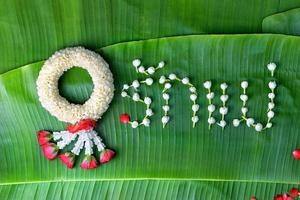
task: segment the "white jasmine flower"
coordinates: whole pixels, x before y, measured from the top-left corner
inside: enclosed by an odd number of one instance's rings
[[[226,83],[222,83],[220,86],[222,90],[226,90],[228,86]]]
[[[241,87],[244,89],[246,89],[248,86],[248,82],[246,81],[242,81],[241,83]]]
[[[135,89],[139,87],[140,87],[140,85],[139,81],[135,80],[132,82],[132,85]]]
[[[144,66],[140,66],[138,69],[138,70],[140,73],[144,73],[145,71],[145,67]]]
[[[158,68],[163,68],[165,66],[165,62],[164,61],[161,61],[160,63],[159,61]]]
[[[275,89],[276,87],[277,86],[275,81],[270,81],[268,85],[271,90]]]
[[[267,123],[266,128],[271,128],[272,127],[272,123],[268,122],[270,123]]]
[[[220,107],[219,112],[221,113],[219,114],[226,115],[228,112],[228,108],[226,107]]]
[[[269,102],[268,105],[268,109],[270,109],[270,110],[274,108],[275,106],[276,105],[272,102]]]
[[[244,114],[244,115],[248,112],[248,108],[246,107],[242,107],[241,110],[242,114]]]
[[[151,75],[155,73],[155,68],[151,66],[151,68],[150,66],[147,70],[147,72]]]
[[[233,125],[234,127],[238,127],[240,123],[240,120],[236,119],[233,120]]]
[[[212,104],[208,106],[208,111],[212,113],[213,112],[215,111],[215,105]]]
[[[171,108],[167,105],[165,105],[162,107],[165,112],[168,112],[170,109]]]
[[[252,118],[248,118],[246,121],[247,126],[249,127],[254,124],[254,119]]]
[[[162,123],[164,124],[168,123],[169,119],[169,117],[167,116],[163,116],[162,119]]]
[[[170,97],[169,94],[165,93],[163,93],[163,99],[165,100],[169,100]]]
[[[134,59],[132,62],[133,66],[136,67],[140,66],[141,62],[141,60],[139,59]]]
[[[150,120],[148,118],[144,118],[142,122],[143,125],[147,127],[149,127],[150,123]]]
[[[248,96],[244,94],[242,94],[241,96],[240,94],[240,99],[244,102],[246,102],[248,100]]]
[[[148,108],[146,111],[146,115],[148,116],[152,116],[154,114],[152,110],[153,109]]]
[[[198,104],[194,104],[193,106],[192,104],[192,109],[195,113],[196,112],[199,110],[199,105]]]
[[[132,128],[137,128],[138,126],[138,122],[137,121],[133,121],[131,124]]]
[[[220,125],[223,129],[225,127],[227,123],[226,122],[225,120],[221,120],[219,123],[219,127]]]
[[[170,80],[175,80],[177,78],[175,74],[170,74],[169,77]]]
[[[206,95],[207,99],[211,100],[212,99],[214,98],[214,94],[215,93],[211,92]]]
[[[153,83],[153,79],[151,78],[147,78],[145,81],[148,86],[152,85]]]
[[[274,99],[275,98],[275,94],[273,93],[269,93],[268,96],[269,99]]]
[[[133,100],[135,101],[139,101],[140,99],[140,97],[138,93],[134,93],[132,97]]]
[[[196,93],[196,88],[194,87],[190,87],[189,90],[191,93]]]
[[[258,123],[255,125],[255,130],[259,132],[262,131],[263,127],[262,124]]]
[[[161,76],[159,80],[160,85],[161,84],[164,84],[166,81],[166,77],[165,76]]]
[[[276,67],[277,67],[275,63],[269,63],[267,66],[268,70],[272,72],[275,71]]]
[[[220,99],[221,99],[222,102],[226,102],[228,99],[228,95],[221,95]]]
[[[210,89],[212,85],[211,81],[205,81],[203,85],[204,85],[204,88],[209,89]]]
[[[171,84],[169,83],[165,83],[164,88],[166,89],[170,89],[171,88]]]
[[[214,117],[210,117],[209,119],[208,117],[208,122],[210,125],[215,123],[215,118]]]
[[[152,101],[150,97],[146,97],[144,98],[144,102],[146,105],[150,105],[152,102]]]
[[[189,79],[190,78],[186,77],[182,79],[182,83],[186,85],[187,84],[189,83]]]
[[[128,84],[124,84],[123,86],[123,90],[125,90],[129,89],[129,85]]]
[[[270,111],[269,110],[267,114],[268,118],[270,118],[270,119],[274,117],[275,113],[271,110]]]
[[[195,123],[197,123],[199,121],[199,117],[197,116],[193,116],[192,118],[192,122]]]
[[[122,97],[126,97],[127,96],[127,92],[123,91],[121,94]]]
[[[191,94],[190,97],[191,100],[194,101],[197,99],[197,95],[193,94]]]

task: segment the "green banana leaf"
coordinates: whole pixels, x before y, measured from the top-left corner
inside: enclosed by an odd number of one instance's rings
[[[44,158],[37,143],[36,132],[41,129],[52,130],[63,130],[67,124],[58,121],[42,108],[37,96],[35,82],[43,61],[23,66],[0,75],[0,199],[82,199],[86,198],[121,199],[248,199],[253,195],[260,199],[272,199],[276,194],[287,192],[292,187],[299,186],[300,162],[294,160],[291,153],[296,148],[298,143],[300,91],[299,71],[300,67],[300,38],[292,36],[250,34],[252,35],[216,35],[182,36],[123,43],[109,46],[97,50],[109,64],[114,76],[116,92],[110,107],[98,124],[97,130],[104,139],[106,144],[117,152],[116,158],[94,170],[87,171],[78,168],[79,160],[75,169],[69,170],[57,160],[49,161]],[[266,122],[267,96],[268,90],[267,83],[271,79],[265,64],[271,62],[277,62],[279,67],[274,75],[280,86],[276,90],[276,116],[274,120],[274,127],[259,134],[244,124],[236,128],[229,124],[224,130],[214,125],[209,132],[207,124],[206,93],[202,85],[205,80],[213,80],[213,89],[216,94],[215,105],[220,106],[218,85],[224,81],[229,84],[229,113],[225,120],[229,122],[240,116],[240,81],[249,80],[249,114],[261,122]],[[151,127],[134,129],[119,122],[119,115],[126,112],[134,119],[143,117],[144,106],[127,99],[121,98],[120,93],[123,84],[131,82],[136,79],[143,80],[145,76],[137,74],[131,64],[132,58],[142,58],[144,65],[149,66],[164,60],[168,64],[153,77],[156,81],[153,86],[141,88],[140,94],[150,96],[153,100],[155,114],[151,119]],[[172,72],[182,77],[188,76],[193,84],[198,88],[200,109],[199,115],[200,121],[194,129],[191,125],[191,107],[188,90],[176,83],[171,91],[171,122],[163,129],[161,123],[163,101],[161,95],[162,86],[157,83],[159,76]],[[61,94],[68,99],[80,103],[87,99],[93,87],[89,76],[82,70],[74,68],[66,73],[60,83]],[[215,112],[215,118],[220,118]]]
[[[243,0],[173,0],[152,0],[146,1],[132,0],[11,0],[0,0],[0,74],[26,64],[46,59],[55,51],[64,47],[80,45],[93,49],[121,42],[162,37],[192,34],[213,33],[257,33],[262,32],[262,22],[265,17],[294,8],[300,8],[300,0],[263,0],[253,0],[249,1]]]
[[[291,35],[295,35],[299,36],[300,34],[300,8],[296,9],[289,10],[285,12],[275,14],[267,17],[263,20],[263,24],[262,26],[263,32],[270,33],[286,34]]]

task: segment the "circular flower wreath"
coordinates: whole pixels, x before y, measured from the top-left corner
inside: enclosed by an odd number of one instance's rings
[[[113,81],[113,77],[108,65],[101,56],[93,52],[80,47],[76,47],[72,48],[68,48],[58,51],[45,62],[39,74],[37,81],[37,88],[39,99],[43,107],[60,120],[66,122],[74,124],[84,119],[91,119],[98,120],[107,109],[113,97],[114,88]],[[94,85],[93,91],[90,97],[83,105],[79,105],[70,103],[64,98],[59,95],[58,85],[58,81],[64,72],[75,66],[78,66],[87,70],[91,77]]]
[[[37,90],[40,102],[44,108],[61,121],[70,123],[67,127],[65,131],[56,132],[42,131],[38,131],[38,142],[42,149],[43,153],[47,159],[51,160],[57,157],[60,151],[69,145],[73,145],[70,152],[61,152],[59,159],[69,168],[73,168],[76,156],[80,154],[81,150],[85,149],[86,156],[80,166],[81,168],[88,169],[96,168],[101,163],[106,163],[114,157],[115,153],[113,150],[107,149],[101,138],[97,134],[96,130],[92,130],[96,127],[96,122],[108,108],[114,94],[113,77],[107,63],[103,60],[101,56],[93,52],[80,47],[68,48],[58,51],[45,62],[39,74],[37,81]],[[78,66],[87,70],[91,77],[94,85],[94,88],[90,98],[82,105],[69,103],[66,99],[59,95],[58,84],[58,80],[63,73],[74,66]],[[96,160],[94,150],[100,151],[99,159]]]

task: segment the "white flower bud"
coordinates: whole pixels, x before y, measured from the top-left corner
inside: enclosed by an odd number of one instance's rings
[[[196,93],[196,88],[194,87],[190,87],[189,90],[191,93]]]
[[[274,112],[270,110],[267,114],[268,118],[270,119],[274,117],[275,113]]]
[[[163,93],[163,99],[165,100],[169,100],[170,97],[169,94],[165,93]]]
[[[138,122],[137,121],[133,121],[131,124],[132,128],[137,128],[138,126]]]
[[[164,84],[166,80],[166,77],[165,76],[161,76],[159,80],[160,85],[161,84]]]
[[[163,116],[161,122],[162,120],[163,125],[164,124],[168,123],[169,119],[169,117],[167,116]]]
[[[268,96],[269,99],[274,99],[275,98],[275,94],[273,93],[269,93]]]
[[[248,82],[246,81],[242,81],[241,83],[241,87],[244,89],[246,89],[248,86]]]
[[[140,85],[140,83],[136,80],[135,79],[132,83],[132,85],[134,88],[138,88]]]
[[[211,81],[205,81],[203,85],[205,87],[203,88],[210,89],[212,84]]]
[[[213,112],[215,111],[215,105],[212,104],[208,106],[208,111],[212,113]]]
[[[197,123],[199,121],[199,117],[197,116],[193,116],[192,118],[192,122],[195,123]]]
[[[191,94],[190,97],[191,100],[194,101],[197,99],[197,95],[193,94]]]
[[[122,97],[126,97],[127,96],[127,92],[123,91],[121,94]]]
[[[140,73],[144,73],[145,71],[145,67],[144,66],[140,66],[138,69],[138,70]]]
[[[159,61],[158,68],[163,68],[165,66],[165,62],[164,61],[161,61],[160,63]]]
[[[236,119],[233,120],[233,125],[234,127],[238,127],[240,123],[240,120]]]
[[[249,127],[254,124],[254,119],[252,118],[248,118],[246,121],[247,126]]]
[[[176,79],[176,75],[174,74],[170,74],[169,77],[170,80],[175,80]]]
[[[274,71],[276,68],[277,67],[275,63],[269,63],[267,66],[268,70],[270,71]]]
[[[262,131],[263,127],[262,124],[258,123],[255,125],[255,130],[259,132]]]
[[[215,119],[213,117],[209,117],[211,118],[208,118],[208,122],[210,125],[215,123]]]
[[[242,107],[241,110],[242,114],[244,114],[244,115],[248,112],[248,108],[246,107]]]
[[[129,85],[128,84],[124,84],[123,86],[123,90],[125,90],[129,89]]]
[[[267,123],[266,128],[271,128],[272,127],[272,123],[268,122],[270,123]]]
[[[225,83],[222,83],[220,86],[220,87],[222,90],[226,90],[228,87],[229,86]]]
[[[226,102],[228,99],[229,98],[228,95],[221,95],[220,99],[221,99],[222,102]]]
[[[246,102],[248,100],[248,96],[244,94],[242,94],[241,96],[240,94],[240,99],[244,102]]]
[[[274,108],[275,106],[276,105],[272,102],[269,102],[268,105],[268,109],[270,109],[270,110]]]
[[[190,78],[186,77],[182,79],[182,83],[184,84],[188,84],[189,83],[189,79]]]
[[[196,112],[199,110],[199,105],[198,104],[194,104],[193,106],[192,104],[192,109],[195,113]]]
[[[212,99],[214,98],[214,94],[215,93],[211,92],[206,95],[207,99],[211,100]]]
[[[155,69],[155,68],[151,66],[151,68],[150,66],[147,70],[148,73],[152,75],[153,73],[154,75]]]
[[[226,115],[228,112],[228,108],[226,107],[220,107],[219,112],[221,113],[219,114]]]
[[[170,89],[172,85],[169,83],[165,83],[164,88],[166,89]]]
[[[140,99],[140,97],[138,93],[134,93],[132,97],[133,100],[135,101],[139,101]]]
[[[277,86],[275,81],[270,81],[268,84],[269,88],[271,89],[275,89],[276,87]]]
[[[146,105],[150,105],[152,102],[152,101],[150,97],[146,97],[144,98],[144,102]]]
[[[153,79],[151,78],[147,78],[145,81],[148,86],[152,85],[153,83]]]
[[[170,109],[171,108],[167,105],[165,105],[162,107],[165,112],[168,112]]]
[[[142,122],[143,125],[147,127],[150,125],[150,120],[148,118],[144,118]]]
[[[133,66],[136,67],[140,66],[141,62],[140,59],[134,59],[132,62]]]
[[[219,127],[220,125],[223,129],[225,127],[227,123],[226,122],[225,120],[221,120],[219,123]]]
[[[146,115],[148,116],[152,116],[154,114],[152,110],[153,109],[148,108],[146,111]]]

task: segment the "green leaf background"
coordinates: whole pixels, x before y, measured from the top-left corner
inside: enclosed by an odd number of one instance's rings
[[[273,14],[297,7],[300,3],[296,1],[264,1],[240,2],[231,0],[221,1],[191,1],[184,1],[27,1],[4,1],[0,3],[0,71],[0,170],[0,199],[181,199],[248,199],[252,196],[262,199],[271,199],[277,194],[287,192],[290,188],[299,186],[299,176],[300,164],[292,158],[291,153],[297,146],[299,125],[299,97],[300,38],[293,36],[269,34],[221,35],[209,35],[205,33],[259,33],[263,31],[270,33],[296,34],[285,27],[273,25],[277,15]],[[47,161],[43,156],[37,143],[36,132],[41,129],[56,130],[63,130],[67,124],[58,121],[42,108],[37,98],[35,82],[44,60],[61,47],[83,45],[100,53],[110,65],[115,80],[116,92],[110,108],[99,123],[97,130],[104,139],[108,146],[117,151],[117,157],[110,162],[94,170],[86,171],[79,168],[69,170],[58,161]],[[131,64],[132,58],[141,57],[146,65],[152,65],[163,59],[167,62],[166,67],[153,77],[157,79],[161,75],[173,72],[181,76],[188,76],[199,90],[200,120],[196,128],[192,129],[190,120],[191,112],[187,89],[176,84],[171,92],[171,123],[163,130],[161,126],[160,119],[162,112],[161,86],[156,83],[151,88],[143,87],[141,93],[153,98],[155,115],[150,128],[133,129],[120,123],[118,119],[120,114],[127,112],[134,118],[141,118],[144,111],[143,106],[121,98],[119,94],[122,84],[146,77],[137,74]],[[218,85],[224,81],[228,82],[230,95],[228,121],[239,116],[239,81],[246,79],[250,81],[249,96],[250,114],[261,121],[266,122],[267,95],[268,91],[267,84],[270,77],[265,65],[271,61],[278,63],[276,78],[279,84],[276,100],[277,105],[273,128],[260,134],[244,125],[237,128],[229,126],[223,131],[215,125],[209,132],[206,121],[207,113],[206,109],[205,91],[202,86],[203,81],[211,79],[214,84],[213,89],[219,97]],[[88,98],[93,86],[88,75],[81,69],[72,69],[65,74],[60,83],[60,89],[63,96],[77,102],[82,102]],[[220,105],[219,99],[215,97],[215,104]],[[289,15],[288,11],[278,15]]]

